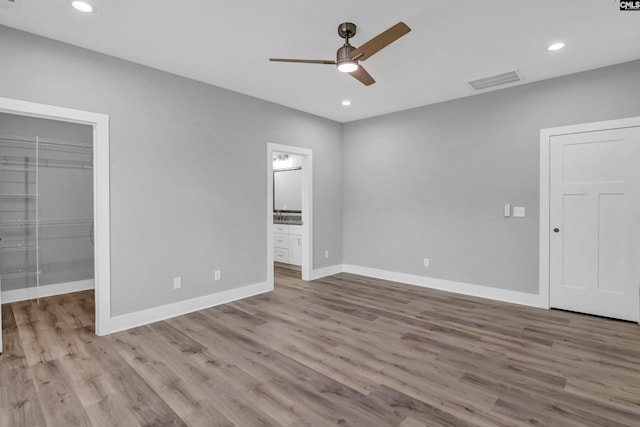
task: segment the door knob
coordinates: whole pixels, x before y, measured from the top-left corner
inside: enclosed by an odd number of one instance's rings
[[[560,231],[559,228],[555,228],[552,230],[556,233],[558,233]]]

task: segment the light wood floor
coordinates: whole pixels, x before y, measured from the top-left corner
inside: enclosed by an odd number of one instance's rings
[[[299,273],[278,269],[275,292],[100,338],[93,334],[93,294],[86,292],[44,299],[39,306],[27,301],[3,306],[5,353],[0,356],[0,426],[76,426],[324,426],[508,426],[533,424],[559,426],[640,426],[640,328],[633,324],[557,311],[538,310],[344,274],[309,283],[299,281]]]

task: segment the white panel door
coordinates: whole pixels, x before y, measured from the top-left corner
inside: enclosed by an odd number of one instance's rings
[[[571,134],[551,137],[550,145],[550,307],[634,321],[639,321],[640,246],[640,127]]]

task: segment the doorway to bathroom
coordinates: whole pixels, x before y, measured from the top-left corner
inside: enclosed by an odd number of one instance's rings
[[[313,228],[312,193],[312,150],[298,147],[267,143],[267,233],[268,237],[267,278],[269,284],[273,288],[275,267],[300,271],[302,280],[310,280],[313,255],[312,232]]]

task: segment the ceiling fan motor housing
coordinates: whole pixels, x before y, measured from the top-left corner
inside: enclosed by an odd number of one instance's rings
[[[351,54],[355,49],[356,48],[352,46],[347,44],[337,50],[337,54],[336,63],[338,66],[342,63],[347,62],[354,62]]]

